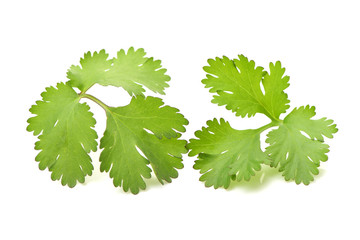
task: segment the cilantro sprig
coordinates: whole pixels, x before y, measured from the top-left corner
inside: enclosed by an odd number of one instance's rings
[[[79,182],[83,184],[86,176],[90,176],[94,168],[89,153],[97,149],[97,134],[94,129],[95,121],[89,107],[86,103],[79,103],[83,99],[88,99],[94,101],[106,111],[107,125],[103,136],[100,141],[100,147],[102,151],[100,157],[100,171],[109,172],[115,186],[120,186],[126,191],[130,190],[134,194],[146,188],[144,179],[150,178],[152,170],[160,183],[169,182],[178,176],[177,169],[183,168],[182,155],[187,152],[185,140],[180,140],[181,133],[185,132],[185,126],[188,122],[178,109],[165,105],[160,98],[144,96],[145,87],[156,93],[165,94],[164,91],[170,78],[166,73],[166,69],[161,67],[161,61],[146,57],[143,49],[130,48],[127,52],[120,50],[116,58],[110,59],[108,54],[103,50],[92,53],[85,53],[78,66],[71,66],[67,74],[69,81],[65,83],[59,83],[54,87],[49,87],[41,94],[42,99],[30,108],[30,112],[35,115],[28,119],[28,124],[27,130],[38,136],[39,141],[35,143],[35,149],[41,151],[36,157],[40,170],[49,169],[52,180],[61,180],[62,185],[73,187]],[[131,97],[131,101],[127,106],[117,107],[110,107],[94,96],[85,93],[95,84],[108,85],[124,88]],[[80,89],[78,94],[74,88]]]
[[[314,120],[315,112],[315,107],[305,106],[293,109],[284,119],[280,119],[280,115],[284,113],[290,107],[288,97],[284,91],[289,85],[289,77],[285,75],[285,71],[280,62],[270,63],[268,72],[261,67],[255,65],[255,61],[249,61],[244,55],[239,55],[237,59],[232,60],[226,57],[207,60],[210,66],[205,66],[206,78],[201,80],[213,95],[212,102],[234,112],[236,116],[251,117],[258,113],[266,115],[272,122],[257,129],[237,130],[231,127],[229,123],[223,119],[215,119],[207,121],[207,126],[195,132],[196,138],[191,139],[187,147],[190,151],[189,156],[198,156],[198,160],[195,161],[194,168],[201,171],[200,181],[205,182],[205,186],[217,188],[221,187],[228,188],[232,180],[240,181],[244,180],[249,181],[252,176],[261,169],[262,164],[277,167],[286,180],[294,180],[298,184],[302,183],[308,185],[319,172],[318,168],[320,164],[328,159],[326,154],[329,150],[329,146],[324,143],[324,137],[331,138],[338,130],[332,120],[324,118]],[[268,133],[266,141],[267,145],[265,152],[260,149],[260,134],[270,128],[275,128]],[[260,89],[262,84],[264,92]]]

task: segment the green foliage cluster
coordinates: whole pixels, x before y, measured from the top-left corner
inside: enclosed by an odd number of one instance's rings
[[[286,112],[289,107],[288,95],[283,91],[289,86],[289,77],[284,75],[285,71],[280,62],[270,63],[268,73],[263,67],[255,66],[255,61],[249,61],[244,55],[239,55],[237,59],[232,60],[226,57],[207,60],[210,65],[203,68],[207,73],[206,78],[202,81],[214,96],[212,102],[229,110],[242,117],[251,117],[258,113],[266,115],[272,122],[257,129],[243,130],[233,129],[227,121],[214,119],[207,122],[207,126],[194,133],[197,138],[191,140],[187,146],[190,150],[189,156],[198,155],[198,159],[195,163],[194,168],[199,170],[202,175],[200,179],[208,187],[212,186],[228,188],[232,180],[240,181],[244,180],[249,181],[256,171],[260,170],[263,164],[278,168],[286,180],[294,180],[298,184],[302,183],[308,185],[319,172],[320,161],[327,161],[328,145],[324,143],[324,137],[332,138],[337,129],[333,121],[325,118],[316,120],[312,119],[315,115],[315,107],[305,106],[293,109],[284,119],[280,119],[280,115]],[[269,145],[264,152],[260,146],[260,134],[270,128],[275,128],[268,133],[266,141]],[[262,84],[264,92],[260,89]]]
[[[130,191],[135,194],[147,187],[143,178],[150,178],[152,170],[160,183],[169,182],[178,176],[177,169],[183,168],[182,155],[187,152],[185,146],[187,141],[179,139],[183,133],[188,122],[178,109],[164,105],[163,101],[159,98],[143,95],[144,87],[156,93],[164,94],[164,90],[168,85],[170,78],[166,73],[166,69],[161,68],[161,61],[146,57],[143,49],[130,48],[127,52],[120,50],[116,58],[110,59],[108,54],[103,50],[93,53],[87,52],[77,66],[71,66],[67,74],[69,81],[65,83],[58,83],[56,87],[49,87],[41,94],[42,100],[33,105],[29,111],[36,116],[29,118],[27,130],[37,135],[39,140],[35,145],[35,149],[40,151],[36,158],[41,170],[48,168],[53,180],[60,180],[63,185],[74,187],[78,182],[83,183],[87,175],[91,175],[94,168],[88,153],[97,149],[97,134],[93,129],[96,122],[87,104],[79,102],[84,98],[92,100],[101,106],[106,111],[107,125],[104,134],[100,141],[100,147],[102,151],[100,157],[100,171],[109,172],[115,186],[122,187],[124,191]],[[117,107],[109,107],[94,96],[85,93],[95,84],[108,85],[124,88],[131,97],[131,101],[127,106]],[[75,92],[75,88],[79,89],[80,93]]]
[[[78,182],[83,183],[86,176],[91,176],[94,169],[89,153],[97,150],[97,134],[94,129],[96,122],[88,105],[83,99],[93,100],[105,110],[107,119],[106,129],[100,141],[100,171],[108,172],[115,186],[136,194],[147,187],[144,179],[150,178],[152,170],[160,183],[169,182],[178,177],[178,169],[183,168],[182,157],[190,149],[189,156],[198,156],[194,168],[200,170],[201,175],[200,180],[205,182],[205,186],[223,187],[227,189],[232,181],[249,180],[265,164],[278,169],[287,180],[294,180],[298,184],[302,183],[308,185],[319,172],[320,163],[327,160],[328,145],[324,143],[324,137],[332,138],[337,129],[333,121],[325,118],[315,120],[315,107],[305,106],[295,108],[281,120],[280,115],[286,113],[290,102],[284,90],[289,86],[289,78],[280,62],[270,63],[268,72],[242,55],[232,60],[226,57],[207,60],[210,65],[203,68],[207,73],[206,78],[202,81],[214,96],[212,102],[225,107],[241,117],[251,117],[258,113],[264,114],[270,119],[270,123],[256,129],[236,130],[224,119],[215,119],[207,121],[207,126],[195,132],[196,138],[190,139],[189,144],[180,138],[188,122],[178,109],[168,106],[158,97],[144,96],[145,88],[163,95],[170,79],[161,65],[161,61],[146,57],[143,49],[130,48],[128,51],[120,50],[115,58],[110,58],[104,50],[92,53],[88,52],[80,60],[80,65],[72,65],[67,73],[68,83],[59,83],[54,87],[49,87],[41,94],[42,99],[30,108],[30,112],[35,115],[28,119],[28,131],[39,137],[34,149],[41,150],[36,157],[40,170],[49,169],[52,180],[60,180],[63,185],[74,187]],[[129,93],[131,100],[127,106],[110,107],[94,96],[86,93],[94,84],[121,87]],[[268,133],[266,141],[268,145],[265,151],[261,149],[260,134],[270,128],[274,128]]]

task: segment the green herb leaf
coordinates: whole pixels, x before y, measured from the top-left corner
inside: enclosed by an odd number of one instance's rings
[[[303,183],[307,185],[314,180],[313,175],[317,175],[319,172],[320,161],[326,161],[328,158],[326,154],[329,150],[329,146],[323,143],[323,136],[330,138],[338,131],[333,121],[325,118],[314,120],[310,119],[315,115],[315,107],[306,106],[306,107],[295,108],[284,120],[282,125],[278,128],[269,132],[266,142],[270,144],[266,149],[266,153],[272,158],[271,166],[277,167],[280,163],[280,167],[279,171],[282,172],[286,180],[292,179],[298,184]],[[307,136],[301,133],[303,132],[309,136]]]
[[[137,96],[139,97],[133,97],[130,104],[124,107],[110,108],[107,113],[107,126],[100,146],[103,150],[100,157],[101,165],[101,171],[110,171],[110,177],[114,179],[114,186],[123,186],[124,192],[129,190],[136,195],[140,189],[145,189],[146,185],[143,178],[151,178],[149,163],[159,181],[162,185],[164,181],[171,182],[171,178],[176,178],[178,175],[177,169],[183,168],[181,154],[187,152],[185,146],[187,141],[177,139],[181,136],[179,132],[185,132],[184,126],[189,122],[179,113],[177,109],[167,106],[163,106],[162,100],[158,98]]]
[[[285,113],[288,108],[290,107],[288,103],[290,102],[287,95],[284,91],[289,85],[288,81],[290,80],[289,76],[284,76],[285,68],[282,68],[281,64],[278,60],[275,64],[271,63],[269,64],[270,74],[266,73],[262,81],[264,88],[265,93],[263,102],[265,107],[270,115],[271,116],[276,119],[279,119],[280,114]]]
[[[288,86],[289,77],[283,76],[285,69],[281,67],[281,63],[277,62],[276,64],[270,63],[270,74],[264,72],[262,67],[255,67],[255,61],[249,61],[244,55],[239,55],[239,59],[231,60],[226,57],[207,60],[210,65],[203,68],[207,73],[207,78],[202,81],[205,85],[205,87],[210,88],[210,92],[216,93],[212,102],[220,106],[225,105],[227,110],[231,110],[236,113],[236,116],[247,117],[253,116],[257,113],[262,113],[273,119],[278,119],[280,114],[285,112],[288,107],[289,100],[287,98],[287,94],[283,92]],[[265,91],[265,95],[262,91],[260,85],[263,84]]]
[[[38,101],[31,107],[30,112],[36,115],[28,120],[28,124],[27,131],[33,131],[35,135],[39,135],[39,140],[35,145],[35,150],[41,150],[36,159],[39,163],[39,167],[42,171],[47,168],[52,172],[51,177],[54,180],[61,180],[62,185],[67,185],[70,187],[75,187],[77,181],[83,183],[85,180],[85,176],[92,174],[93,166],[90,158],[88,154],[91,150],[96,152],[97,144],[97,135],[93,128],[96,122],[86,103],[79,103],[79,97],[75,91],[69,86],[63,83],[58,83],[57,88],[51,87],[47,88],[41,95],[43,101]]]
[[[161,61],[146,57],[145,58],[146,52],[141,48],[136,51],[131,47],[126,54],[124,50],[120,50],[117,54],[117,58],[113,59],[113,65],[107,73],[103,85],[110,85],[123,88],[131,95],[142,95],[145,90],[143,87],[144,86],[156,93],[165,94],[164,89],[168,86],[167,82],[171,79],[166,73],[166,69],[161,68]]]
[[[72,87],[76,87],[84,92],[96,83],[106,86],[109,85],[123,88],[131,95],[142,95],[145,91],[144,86],[156,93],[165,94],[164,89],[169,86],[166,82],[170,81],[170,77],[165,74],[167,69],[161,68],[161,60],[155,60],[151,57],[145,57],[146,53],[142,48],[136,50],[132,47],[126,52],[122,49],[117,53],[117,57],[110,60],[108,60],[108,55],[103,49],[99,53],[95,52],[92,54],[88,51],[80,61],[80,66],[71,66],[66,76],[70,79],[69,83]]]
[[[82,66],[76,65],[78,66],[72,65],[67,73],[67,77],[71,80],[68,83],[73,87],[77,87],[80,91],[84,92],[96,83],[104,85],[104,83],[106,72],[110,68],[112,61],[107,59],[109,55],[104,51],[106,50],[101,50],[99,53],[95,52],[92,54],[89,52],[85,53],[83,58],[80,59],[80,65]]]
[[[260,132],[255,130],[236,130],[231,127],[230,124],[223,119],[219,120],[215,119],[207,122],[208,127],[196,132],[195,135],[198,139],[191,139],[188,148],[191,149],[188,156],[194,156],[199,154],[199,159],[195,163],[194,168],[199,170],[202,175],[200,180],[205,182],[206,187],[214,186],[214,188],[222,187],[229,188],[231,178],[241,181],[243,179],[249,181],[251,176],[255,175],[255,171],[260,171],[262,163],[268,163],[267,155],[260,149]]]

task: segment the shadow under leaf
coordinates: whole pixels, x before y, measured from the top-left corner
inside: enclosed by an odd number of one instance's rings
[[[241,188],[242,189],[249,191],[257,191],[262,189],[269,184],[272,180],[277,179],[281,179],[283,178],[281,174],[278,170],[277,168],[273,168],[269,166],[266,165],[262,167],[262,169],[258,172],[256,172],[255,176],[254,176],[248,181],[244,181],[244,180],[239,182],[235,180],[236,181],[232,181],[228,189],[226,190],[230,191]]]
[[[146,184],[146,189],[143,191],[147,191],[149,189],[163,186],[163,183],[162,185],[154,174],[152,174],[151,178],[147,179],[144,179],[144,180]],[[165,185],[168,182],[164,182]]]

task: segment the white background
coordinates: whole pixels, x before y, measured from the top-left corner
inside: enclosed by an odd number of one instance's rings
[[[360,42],[359,31],[360,15],[356,1],[237,1],[114,1],[34,1],[1,1],[0,6],[0,65],[1,75],[0,98],[1,158],[0,173],[0,239],[237,239],[360,239],[359,226],[360,207],[359,186],[359,90]],[[237,129],[256,128],[269,121],[259,114],[250,119],[238,118],[224,108],[210,103],[211,95],[201,82],[205,75],[202,69],[208,58],[225,55],[232,58],[239,54],[244,54],[266,69],[270,61],[281,60],[292,85],[286,90],[291,101],[291,108],[309,104],[317,106],[317,117],[333,118],[340,128],[334,139],[327,141],[331,149],[328,162],[322,163],[320,174],[312,184],[306,186],[284,181],[280,174],[265,168],[249,183],[232,184],[229,190],[208,188],[198,181],[199,173],[191,168],[195,159],[184,156],[185,168],[179,171],[180,175],[172,184],[161,185],[150,179],[147,190],[134,196],[114,187],[107,173],[100,173],[98,169],[99,152],[91,154],[95,167],[94,175],[86,178],[86,182],[71,189],[51,180],[49,171],[40,171],[34,159],[38,152],[33,149],[36,137],[25,131],[30,114],[28,110],[46,87],[66,80],[66,71],[71,64],[77,64],[84,52],[105,49],[113,57],[120,48],[144,48],[148,55],[161,60],[172,79],[164,97],[166,104],[179,108],[190,122],[183,138],[188,139],[212,117],[223,117]],[[89,91],[111,106],[126,105],[130,99],[126,92],[116,88],[96,86]],[[105,114],[96,104],[89,103],[97,121],[96,129],[101,137],[105,127]]]

